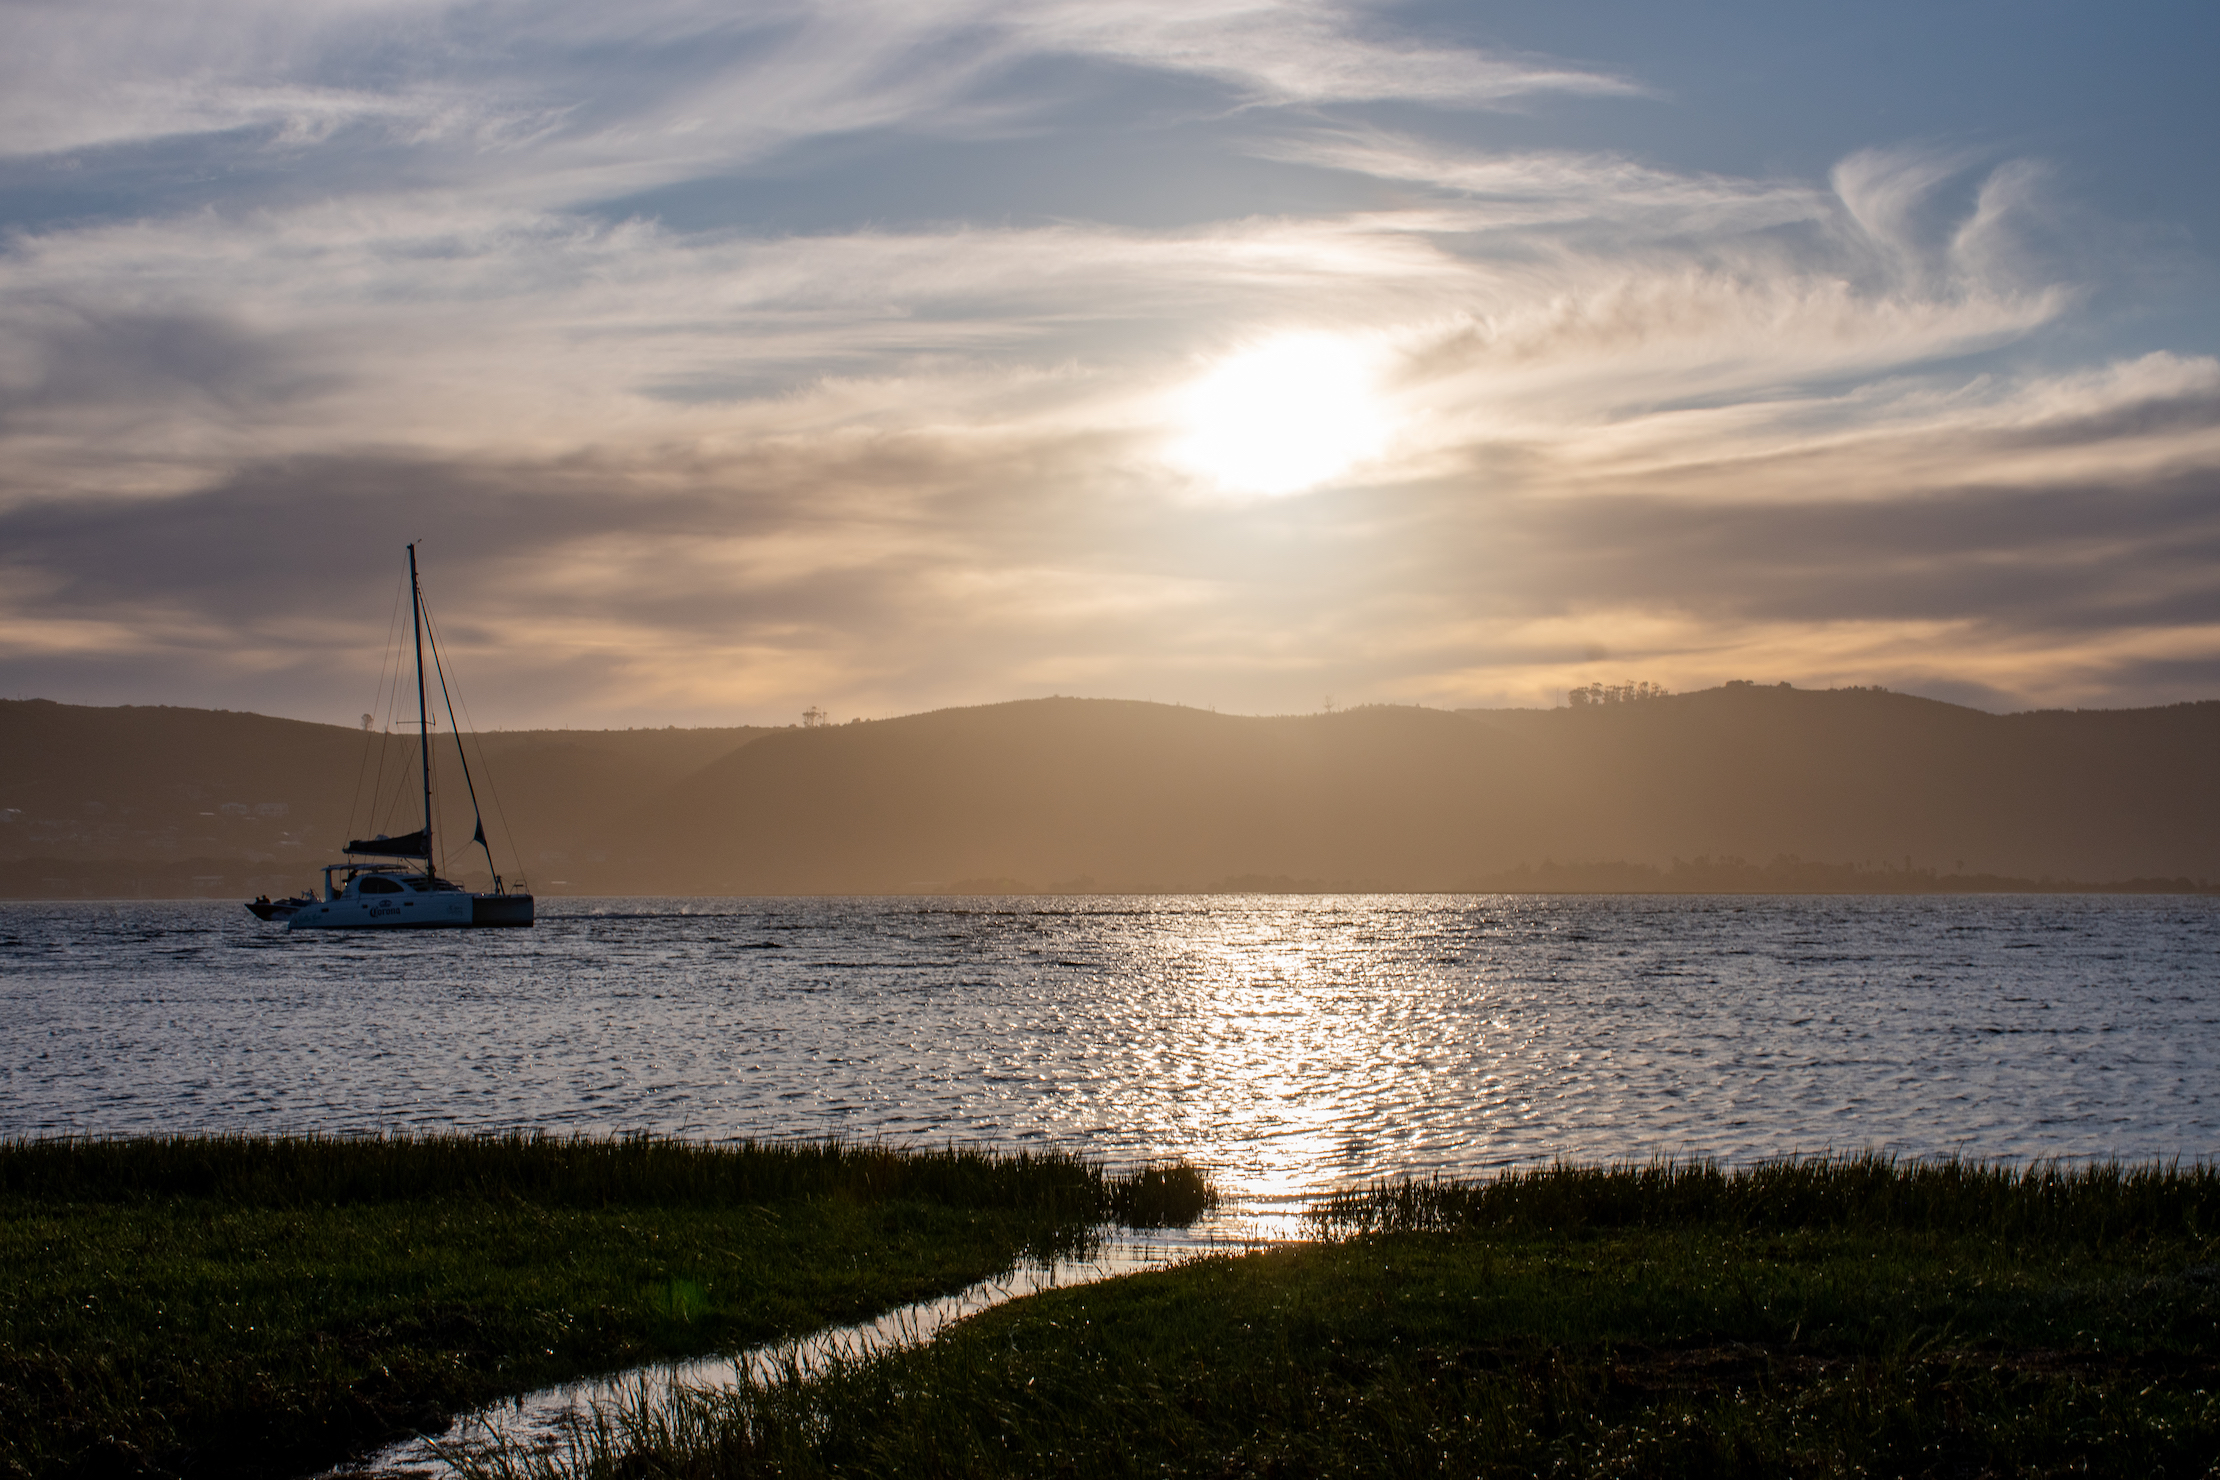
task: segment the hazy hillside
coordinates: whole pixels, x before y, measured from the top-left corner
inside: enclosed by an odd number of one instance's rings
[[[1249,878],[1390,889],[1486,888],[1524,864],[1741,856],[2092,880],[2220,874],[2220,795],[2210,761],[2220,740],[2220,703],[2131,712],[1999,716],[1878,691],[1803,692],[1738,685],[1691,695],[1587,709],[1461,713],[1382,707],[1303,717],[1249,718],[1120,701],[1051,700],[947,711],[831,730],[778,732],[674,788],[651,832],[661,843],[645,877],[655,889],[715,892],[897,890],[1002,880],[1031,887],[1201,888]]]
[[[1526,741],[1449,712],[1377,708],[1330,716],[1254,719],[1130,701],[1047,700],[932,713],[875,723],[775,734],[692,777],[668,798],[655,831],[664,840],[655,887],[723,892],[899,890],[1001,880],[1039,887],[1194,889],[1245,874],[1448,887],[1467,874],[1479,835],[1529,834]]]
[[[2107,879],[2144,875],[2220,875],[2220,702],[2120,711],[2045,711],[2003,716],[1878,690],[1811,691],[1734,685],[1639,704],[1481,716],[1482,722],[1536,745],[1531,777],[1553,800],[1548,846],[1557,858],[1628,858],[1657,862],[1702,854],[1902,863],[1904,858],[1943,869]]]
[[[1373,889],[1935,887],[1938,876],[2123,880],[2220,878],[2220,702],[2147,710],[1996,715],[1874,690],[1807,691],[1735,685],[1700,693],[1572,710],[1447,712],[1389,706],[1284,718],[1239,717],[1137,702],[1056,699],[996,705],[816,729],[497,733],[479,741],[489,821],[505,818],[531,882],[551,892],[732,893],[1341,887]],[[328,860],[349,834],[414,827],[413,739],[215,711],[75,708],[35,701],[0,704],[0,893],[86,893],[102,878],[139,880],[111,892],[236,892],[233,859],[261,878]],[[450,848],[470,833],[461,781],[445,758],[435,767]]]
[[[141,880],[155,893],[237,892],[241,879],[282,876],[289,889],[315,864],[335,860],[349,836],[413,831],[419,812],[415,738],[238,713],[165,707],[94,708],[33,701],[0,701],[0,865],[29,859],[68,864],[117,861],[149,866],[140,870],[0,869],[0,893],[83,893],[78,881],[99,878]],[[560,878],[563,864],[609,850],[674,783],[765,732],[756,728],[682,730],[496,732],[470,738],[475,769],[502,867],[513,868],[503,834],[512,835],[527,874]],[[469,804],[449,734],[438,733],[433,750],[441,836],[459,876],[484,867],[474,850],[462,849],[471,832]]]

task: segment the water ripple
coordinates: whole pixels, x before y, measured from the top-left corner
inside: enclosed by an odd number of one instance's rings
[[[543,1128],[717,1137],[839,1135],[911,1142],[1054,1142],[1125,1161],[1177,1153],[1213,1165],[1237,1196],[1260,1208],[1379,1174],[1473,1171],[1539,1159],[1706,1155],[1738,1160],[1835,1147],[1992,1156],[2210,1157],[2220,1152],[2215,901],[2177,898],[1718,899],[1386,897],[990,900],[545,901],[536,931],[384,936],[286,935],[225,904],[0,905],[0,1133]]]

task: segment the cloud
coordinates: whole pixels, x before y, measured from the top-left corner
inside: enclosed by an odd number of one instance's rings
[[[235,144],[225,167],[294,172],[312,160],[319,185],[446,187],[537,209],[562,208],[763,160],[800,140],[896,127],[958,135],[1007,130],[1054,112],[1061,99],[1017,80],[1028,66],[1055,59],[1207,80],[1224,89],[1216,108],[1394,99],[1484,107],[1544,94],[1630,93],[1633,84],[1589,71],[1383,35],[1361,7],[1289,0],[1266,4],[1113,0],[1087,4],[857,0],[836,6],[787,0],[736,8],[703,0],[654,0],[618,7],[564,0],[530,9],[448,0],[382,4],[275,5],[262,0],[200,0],[200,4],[18,7],[10,19],[14,43],[0,62],[0,156],[49,159],[93,152],[96,163],[184,137],[226,138]]]
[[[320,389],[312,380],[304,380],[282,336],[253,335],[212,316],[187,314],[99,314],[84,306],[41,315],[26,313],[18,317],[5,364],[0,364],[0,434],[48,410],[119,406],[136,418],[168,403],[204,404],[222,413],[249,414],[254,406],[290,404]]]
[[[1705,499],[1680,486],[1569,496],[1547,476],[1481,489],[1462,479],[1240,506],[1176,500],[1135,481],[1116,436],[1051,425],[996,433],[951,428],[750,446],[720,458],[689,450],[531,463],[309,459],[254,466],[203,492],[144,505],[43,502],[0,516],[0,547],[10,551],[0,650],[23,673],[58,653],[81,667],[95,646],[123,670],[276,674],[300,705],[324,695],[340,714],[376,665],[364,632],[391,602],[397,530],[425,535],[435,601],[482,710],[512,717],[778,717],[811,701],[868,713],[1077,688],[1276,710],[1313,688],[1450,702],[1546,698],[1571,682],[1628,671],[1682,688],[1742,675],[1896,684],[1976,680],[2019,702],[2136,694],[2116,665],[2196,672],[2220,619],[2220,535],[2211,458],[2190,472],[2106,484],[1905,482],[1888,496],[1766,502],[1721,476]],[[2162,439],[2216,419],[2181,415],[2178,382],[2216,373],[2211,365],[2119,366],[2111,376],[2028,384],[1979,408],[1999,439],[2072,423],[2086,406]],[[1967,428],[1937,417],[1898,432],[1945,470]]]
[[[1487,208],[1434,205],[1306,219],[1263,218],[1162,233],[1083,225],[852,232],[781,238],[694,233],[445,199],[375,197],[289,209],[82,227],[19,237],[0,263],[0,376],[17,397],[12,424],[32,489],[70,487],[77,449],[96,441],[144,487],[187,487],[246,450],[331,451],[334,426],[356,445],[417,446],[502,456],[906,424],[925,416],[998,423],[1014,415],[1114,424],[1144,416],[1148,383],[1190,373],[1192,357],[1276,326],[1361,331],[1396,346],[1412,411],[1450,452],[1475,440],[1606,422],[1656,395],[1737,397],[1820,376],[1894,369],[2011,340],[2051,320],[2069,299],[2058,286],[1969,269],[1888,276],[1873,269],[1899,251],[1856,234],[1807,199],[1798,210],[1831,229],[1801,246],[1772,234],[1780,209],[1689,241],[1683,210],[1668,234],[1631,239],[1620,168],[1607,161],[1511,171],[1560,203],[1552,217],[1475,245]],[[233,374],[220,395],[129,398],[130,375],[73,401],[56,393],[92,324],[181,324],[284,369],[255,387]],[[1608,251],[1586,237],[1595,219],[1617,211],[1621,227]],[[1735,193],[1695,179],[1678,187],[1690,198]],[[1590,220],[1566,225],[1564,213],[1585,198]]]
[[[779,719],[813,701],[860,713],[1073,689],[1271,710],[1338,696],[1529,702],[1622,668],[1680,687],[1736,676],[1973,685],[1996,701],[2134,695],[2215,668],[2210,491],[2220,460],[2220,364],[2189,353],[2036,354],[2092,293],[2046,247],[2057,186],[2037,164],[1907,148],[1853,152],[1823,181],[1676,170],[1626,151],[1484,147],[1449,114],[1635,93],[1632,80],[1397,33],[1388,12],[1326,4],[725,6],[672,1],[632,7],[420,4],[27,11],[28,45],[0,61],[0,132],[26,174],[73,161],[118,199],[27,220],[0,248],[0,673],[7,688],[352,715],[403,540],[423,536],[449,638],[501,722]],[[795,141],[921,133],[958,141],[1075,127],[1060,89],[1082,75],[1114,100],[1173,98],[1183,146],[1356,180],[1349,207],[1215,218],[1169,230],[1016,211],[1005,221],[838,221],[814,232],[685,228],[604,208],[614,193],[670,180],[735,191]],[[1360,339],[1380,363],[1392,444],[1348,481],[1279,500],[1228,501],[1166,460],[1180,388],[1241,347],[1292,330]],[[158,144],[193,137],[199,201],[131,193]]]
[[[1395,100],[1466,106],[1490,106],[1547,93],[1595,96],[1639,94],[1644,90],[1630,80],[1574,67],[1499,57],[1465,48],[1375,37],[1360,7],[1312,3],[1259,3],[1255,0],[1201,0],[1185,5],[1096,3],[1031,6],[1017,13],[1016,25],[1034,42],[1063,52],[1116,58],[1147,66],[1224,77],[1254,100],[1275,103]]]
[[[1496,231],[1557,227],[1585,239],[1611,239],[1631,230],[1653,237],[1693,239],[1825,220],[1832,208],[1829,192],[1796,180],[1756,180],[1671,171],[1614,153],[1563,151],[1489,151],[1378,127],[1357,128],[1335,125],[1289,135],[1267,136],[1246,146],[1260,156],[1321,166],[1424,187],[1442,199],[1486,202],[1486,209],[1464,215],[1475,230]]]

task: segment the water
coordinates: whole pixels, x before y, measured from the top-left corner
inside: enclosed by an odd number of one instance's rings
[[[0,904],[0,1134],[511,1128],[728,1137],[842,1136],[905,1143],[1057,1143],[1122,1163],[1179,1154],[1209,1165],[1245,1212],[1269,1217],[1332,1185],[1403,1173],[1468,1173],[1535,1160],[1701,1155],[1736,1161],[1833,1148],[2002,1158],[2220,1155],[2219,900],[2172,897],[1726,898],[1361,896],[1192,898],[543,901],[536,930],[414,935],[286,934],[229,903]]]
[[[838,1135],[903,1143],[1057,1143],[1122,1164],[1178,1154],[1210,1166],[1233,1207],[1205,1236],[1293,1230],[1293,1212],[1317,1191],[1386,1175],[1480,1172],[1533,1160],[1707,1156],[1736,1161],[1836,1148],[2001,1158],[2219,1156],[2220,901],[2198,898],[1472,898],[1416,897],[544,902],[536,930],[420,935],[287,935],[228,903],[0,904],[0,1134],[516,1128],[722,1138]],[[759,1352],[549,1390],[478,1414],[453,1437],[463,1443],[557,1443],[570,1416],[628,1390],[728,1384]],[[1179,1244],[1109,1248],[1086,1265],[1028,1268],[779,1355],[871,1350],[1042,1284],[1098,1277],[1178,1255]],[[369,1458],[371,1469],[439,1472],[432,1450],[414,1441]]]
[[[463,1416],[445,1434],[399,1440],[324,1473],[323,1480],[437,1480],[459,1473],[448,1456],[568,1452],[581,1429],[590,1429],[596,1414],[653,1409],[681,1394],[731,1390],[745,1378],[767,1383],[787,1373],[817,1376],[835,1359],[857,1359],[929,1339],[947,1325],[1021,1296],[1164,1267],[1201,1254],[1224,1251],[1225,1243],[1174,1232],[1107,1241],[1082,1258],[1026,1263],[951,1295],[902,1307],[868,1322],[821,1331],[803,1339],[675,1363],[662,1363],[538,1390]]]

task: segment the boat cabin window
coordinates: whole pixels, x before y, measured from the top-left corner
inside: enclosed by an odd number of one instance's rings
[[[362,894],[389,894],[405,892],[401,884],[391,879],[378,876],[370,876],[362,879],[358,887],[358,892]]]

